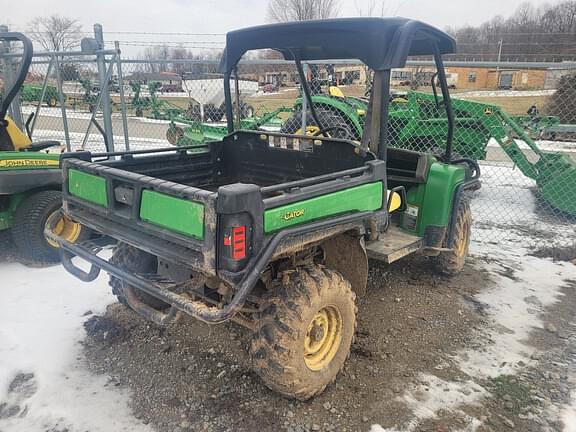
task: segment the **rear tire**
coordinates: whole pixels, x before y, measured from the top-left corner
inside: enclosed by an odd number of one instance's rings
[[[468,253],[471,233],[472,217],[469,201],[465,199],[461,199],[457,212],[457,216],[454,228],[454,234],[452,242],[448,245],[446,240],[444,247],[452,249],[448,252],[443,252],[436,258],[439,271],[447,275],[454,275],[459,273],[464,267]]]
[[[259,314],[251,346],[251,353],[254,370],[269,388],[285,396],[302,400],[308,399],[323,392],[326,387],[333,382],[342,369],[349,354],[356,327],[356,314],[355,295],[351,288],[350,283],[337,272],[318,266],[308,266],[284,273],[282,277],[283,281],[275,290],[265,297]]]
[[[156,273],[158,264],[155,256],[123,243],[118,243],[109,262],[120,268],[131,273]],[[159,310],[167,309],[169,305],[158,299],[142,291],[132,287],[138,299],[149,306]],[[110,276],[109,284],[112,289],[113,294],[118,298],[119,302],[129,307],[125,294],[122,281],[114,276]]]
[[[48,218],[54,213],[60,210],[62,201],[61,192],[49,190],[35,193],[31,195],[23,201],[17,209],[14,216],[14,224],[11,230],[12,239],[17,249],[23,257],[31,260],[36,263],[55,263],[60,261],[59,248],[51,245],[45,236],[44,231]],[[88,238],[89,234],[89,230],[80,226],[80,232],[75,234],[73,241],[78,242],[82,241]]]
[[[341,115],[324,108],[317,108],[316,110],[317,116],[323,128],[335,128],[327,132],[331,137],[341,139],[347,139],[351,140],[358,139],[352,131],[349,124],[343,119]],[[281,133],[290,134],[302,134],[302,112],[298,110],[281,126]],[[308,126],[318,126],[311,115],[308,113],[306,121]]]

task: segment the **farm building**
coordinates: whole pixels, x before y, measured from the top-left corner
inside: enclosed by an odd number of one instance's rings
[[[452,87],[465,90],[486,89],[500,89],[535,90],[555,88],[560,77],[570,72],[570,70],[560,66],[558,68],[524,69],[517,68],[471,67],[450,66],[446,68],[447,82]],[[397,86],[402,85],[408,85],[415,80],[421,85],[428,84],[435,72],[435,68],[426,66],[412,66],[392,71],[392,84]]]

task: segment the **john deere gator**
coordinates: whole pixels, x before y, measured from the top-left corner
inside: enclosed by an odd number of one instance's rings
[[[451,159],[453,113],[441,55],[455,52],[455,41],[445,33],[424,23],[401,18],[353,18],[267,25],[230,32],[220,66],[225,80],[227,136],[206,144],[203,153],[190,146],[94,155],[89,152],[68,153],[62,159],[64,216],[100,233],[98,239],[75,244],[49,228],[57,226],[57,219],[48,225],[47,235],[60,245],[64,268],[85,282],[94,281],[102,269],[110,275],[110,284],[119,301],[144,318],[163,326],[187,314],[212,325],[232,320],[253,331],[250,351],[254,370],[270,388],[286,396],[304,400],[319,394],[336,379],[348,358],[356,326],[356,298],[366,292],[369,256],[389,264],[418,252],[434,258],[440,271],[453,275],[464,267],[470,239],[471,215],[466,192],[479,186],[479,170],[474,161]],[[236,130],[230,80],[240,59],[247,51],[271,48],[296,65],[312,117],[318,127],[316,136]],[[445,153],[439,158],[413,151],[389,148],[388,112],[391,68],[403,68],[409,56],[433,55],[437,65],[449,130]],[[361,142],[338,138],[338,125],[323,125],[306,83],[302,63],[331,59],[359,59],[376,72],[366,114],[366,126]],[[75,256],[87,260],[90,266],[79,268]],[[112,247],[112,256],[102,252]]]

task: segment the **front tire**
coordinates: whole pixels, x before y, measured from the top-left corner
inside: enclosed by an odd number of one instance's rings
[[[461,272],[465,264],[468,253],[470,240],[472,221],[472,216],[469,201],[465,199],[461,199],[459,204],[454,230],[454,235],[451,244],[445,243],[444,247],[451,249],[449,252],[441,252],[437,259],[438,269],[443,273],[447,275],[454,275]]]
[[[356,327],[356,314],[355,295],[351,288],[350,283],[337,272],[315,265],[296,269],[282,275],[283,280],[275,290],[265,297],[258,317],[257,326],[251,345],[253,368],[269,388],[285,396],[302,400],[306,400],[323,392],[326,387],[333,382],[342,369],[349,354]]]
[[[149,274],[157,272],[158,262],[155,256],[124,243],[118,243],[109,262],[120,268],[131,273]],[[139,290],[131,287],[140,301],[153,308],[159,310],[167,309],[169,305],[153,296]],[[123,282],[114,276],[110,276],[109,283],[113,293],[122,304],[129,307],[124,290]]]

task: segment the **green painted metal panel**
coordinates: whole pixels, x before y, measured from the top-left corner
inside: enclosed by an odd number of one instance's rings
[[[373,211],[381,209],[383,205],[383,182],[375,182],[332,193],[267,210],[264,215],[264,229],[266,233],[275,232],[288,227],[342,214],[361,211]]]
[[[70,194],[82,199],[104,207],[108,206],[107,186],[105,178],[73,169],[68,170],[68,190]]]
[[[451,215],[453,199],[456,187],[465,180],[465,170],[462,166],[450,165],[438,162],[434,162],[430,168],[427,183],[409,189],[407,193],[407,200],[408,208],[402,219],[402,225],[405,229],[414,225],[409,222],[410,218],[416,218],[415,229],[409,229],[409,231],[416,232],[419,236],[423,236],[427,226],[448,226]]]
[[[144,221],[170,230],[176,232],[203,240],[204,236],[204,205],[200,203],[179,198],[153,191],[147,190],[143,190],[140,208],[140,218]]]

